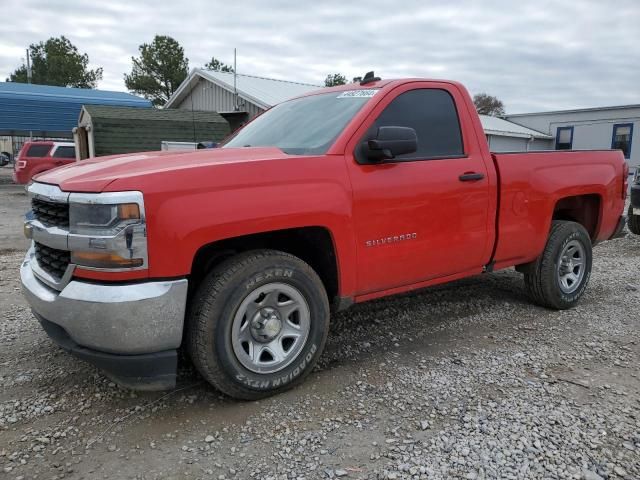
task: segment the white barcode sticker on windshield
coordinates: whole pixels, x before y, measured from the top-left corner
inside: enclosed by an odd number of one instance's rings
[[[378,89],[360,89],[356,90],[351,90],[342,92],[335,98],[366,98],[373,97],[378,91]]]

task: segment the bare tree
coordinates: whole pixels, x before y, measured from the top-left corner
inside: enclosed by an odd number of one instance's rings
[[[494,116],[501,116],[505,114],[504,106],[502,102],[496,97],[489,95],[485,93],[480,93],[473,96],[473,101],[479,115],[480,114]]]

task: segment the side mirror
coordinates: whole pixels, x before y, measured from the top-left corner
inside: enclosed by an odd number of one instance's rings
[[[363,149],[366,154],[367,159],[374,162],[380,162],[388,159],[392,159],[399,155],[407,154],[416,152],[418,147],[416,131],[412,128],[395,126],[384,126],[378,128],[375,138],[369,140],[363,144]]]

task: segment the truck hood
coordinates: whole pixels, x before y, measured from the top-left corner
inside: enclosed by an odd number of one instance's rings
[[[59,186],[63,191],[76,192],[87,192],[98,193],[104,191],[113,182],[119,179],[144,176],[159,173],[169,173],[173,171],[195,168],[208,167],[218,164],[228,164],[287,158],[289,156],[276,147],[244,147],[246,148],[206,149],[194,151],[148,152],[102,157],[84,160],[45,172],[34,177],[35,181]]]

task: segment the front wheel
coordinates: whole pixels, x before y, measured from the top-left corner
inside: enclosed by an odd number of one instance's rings
[[[628,218],[627,222],[629,230],[636,235],[640,235],[640,215],[635,215],[633,212],[633,206],[630,206],[628,210]]]
[[[586,288],[590,277],[592,264],[592,246],[590,238],[584,227],[576,222],[564,221],[553,221],[545,249],[538,259],[533,263],[525,274],[525,284],[533,300],[540,305],[555,309],[567,309],[576,305]]]
[[[215,268],[204,280],[195,294],[187,323],[187,339],[189,353],[196,367],[207,381],[224,393],[234,398],[252,400],[262,398],[290,388],[307,376],[317,361],[325,345],[329,324],[329,305],[325,289],[319,277],[311,267],[298,258],[282,252],[270,250],[256,250],[232,257]]]

